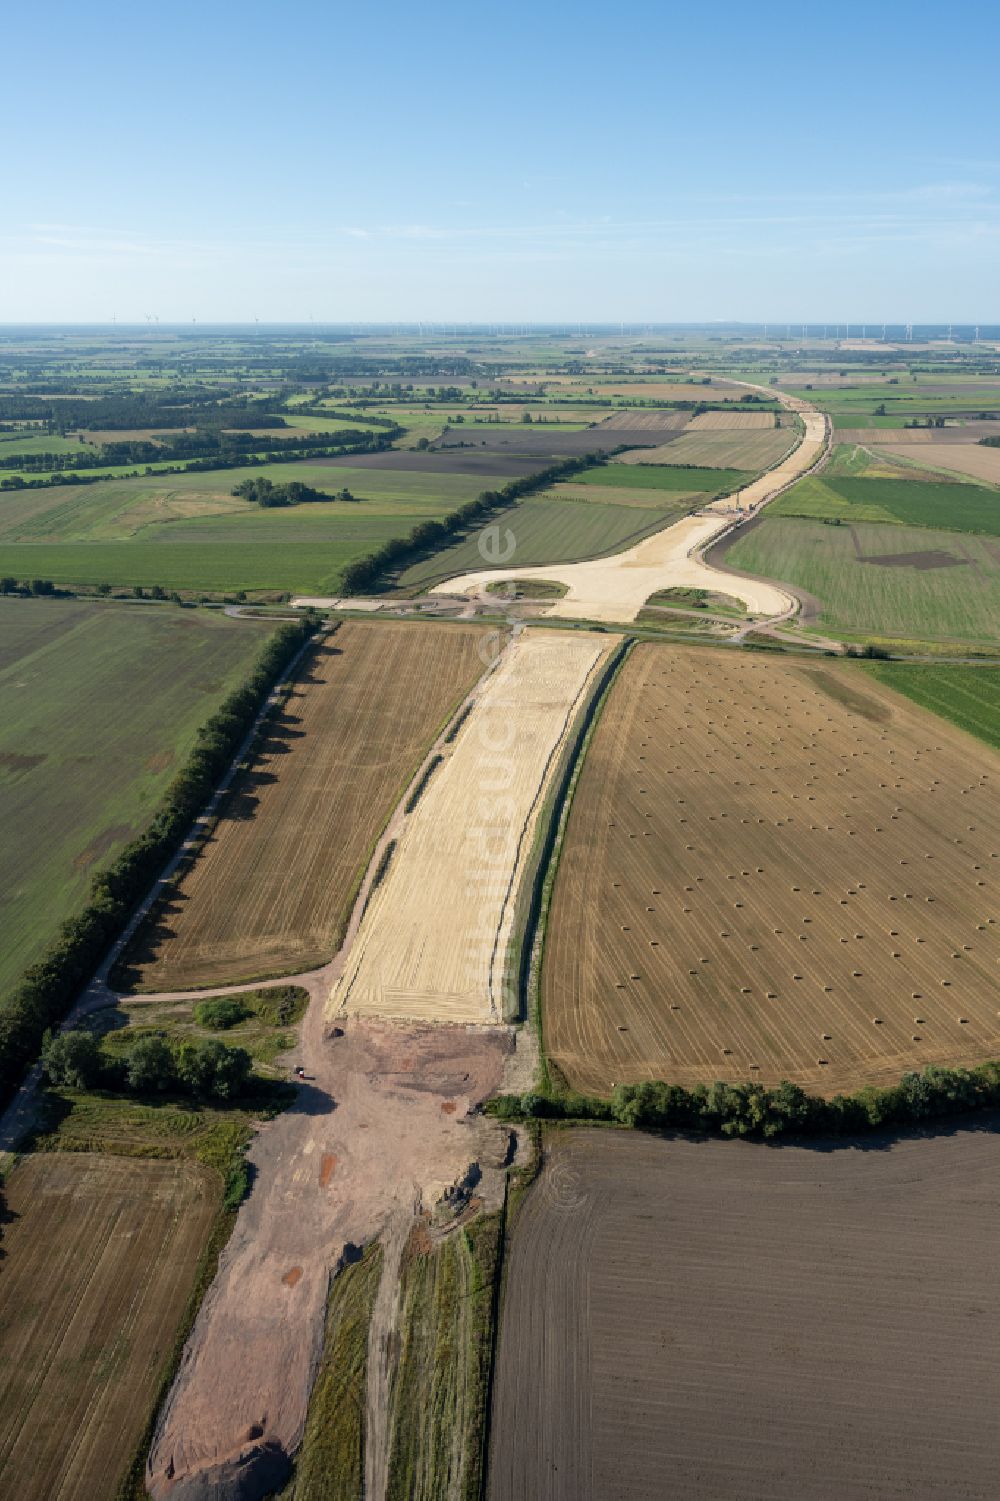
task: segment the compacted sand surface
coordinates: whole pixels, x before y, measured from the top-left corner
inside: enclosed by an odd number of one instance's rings
[[[505,963],[519,881],[530,850],[537,815],[565,733],[578,710],[607,647],[607,639],[594,633],[530,630],[512,640],[476,700],[471,713],[408,820],[386,876],[373,895],[343,973],[330,998],[330,1015],[368,1014],[448,1021],[502,1021],[509,1010],[504,1005]]]

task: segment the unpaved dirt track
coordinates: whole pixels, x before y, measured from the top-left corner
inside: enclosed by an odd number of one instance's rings
[[[490,1501],[902,1501],[906,1498],[990,1501],[997,1495],[1000,1305],[994,1253],[1000,1230],[1000,1138],[992,1122],[938,1136],[810,1148],[723,1141],[671,1140],[584,1128],[547,1134],[550,1160],[516,1220],[511,1243],[493,1405]]]
[[[534,630],[515,636],[479,693],[473,709],[406,824],[386,876],[371,899],[343,973],[330,998],[329,1015],[379,1015],[443,1021],[502,1021],[504,1017],[504,968],[517,891],[547,779],[562,740],[607,649],[607,639],[595,633]]]
[[[896,1079],[909,1068],[976,1061],[1000,1052],[1000,755],[876,682],[861,667],[762,659],[723,650],[639,644],[619,674],[602,713],[574,796],[549,914],[543,970],[543,1023],[546,1048],[575,1088],[607,1094],[615,1083],[655,1078],[681,1083],[787,1078],[825,1093]]]
[[[520,578],[543,578],[567,585],[567,594],[546,611],[547,617],[615,622],[633,621],[649,596],[661,589],[676,586],[704,588],[733,594],[744,601],[751,613],[775,616],[794,610],[795,600],[776,586],[760,581],[748,581],[713,570],[701,561],[700,553],[734,522],[734,499],[725,497],[613,557],[572,564],[519,567],[515,552],[508,571]],[[796,398],[782,396],[785,405],[801,414],[806,432],[798,446],[773,469],[738,493],[744,516],[750,516],[820,461],[826,449],[828,430],[826,418]],[[435,586],[431,594],[478,595],[499,576],[496,568],[468,573]]]

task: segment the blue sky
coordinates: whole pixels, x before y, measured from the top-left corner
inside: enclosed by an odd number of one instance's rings
[[[162,7],[61,1],[9,11],[4,28],[5,183],[0,211],[0,321],[227,320],[557,319],[991,322],[1000,320],[1000,123],[995,80],[1000,14],[994,6],[844,1],[826,10],[788,4],[609,4],[397,5],[179,3]]]

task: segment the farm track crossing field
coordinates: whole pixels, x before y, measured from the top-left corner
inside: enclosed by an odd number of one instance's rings
[[[0,820],[5,834],[0,844],[0,990],[14,983],[23,968],[40,957],[61,922],[82,907],[92,876],[147,824],[194,742],[196,731],[250,667],[272,627],[265,621],[233,620],[218,613],[162,606],[118,605],[15,598],[0,600]]]
[[[0,1325],[0,1462],[5,1494],[20,1501],[87,1501],[114,1496],[145,1428],[219,1199],[218,1176],[189,1162],[146,1161],[95,1154],[38,1153],[20,1162],[5,1187],[8,1222],[4,1228],[4,1315]]]
[[[866,1150],[656,1139],[629,1132],[578,1128],[545,1134],[546,1164],[514,1221],[497,1360],[490,1465],[490,1501],[657,1501],[667,1496],[700,1501],[846,1501],[946,1496],[981,1501],[994,1495],[1000,1450],[994,1418],[1000,1387],[995,1351],[1000,1305],[994,1251],[1000,1228],[1000,1138],[993,1128],[898,1140],[866,1138]]]
[[[811,593],[821,601],[820,624],[843,631],[894,638],[986,644],[1000,641],[1000,542],[996,538],[899,524],[862,522],[834,527],[819,521],[767,515],[758,524],[744,530],[724,552],[724,563],[758,577],[778,580]]]
[[[135,982],[146,991],[212,985],[304,970],[332,956],[365,863],[383,825],[436,734],[484,669],[478,650],[488,631],[477,626],[350,621],[317,647],[279,717],[267,729],[251,769],[237,779],[210,840],[166,904],[157,909],[139,933],[129,960]]]
[[[575,1089],[607,1095],[616,1082],[794,1081],[824,1093],[890,1080],[930,1063],[959,1064],[1000,1054],[1000,756],[885,689],[863,671],[832,664],[820,668],[715,651],[645,644],[635,648],[612,689],[587,755],[572,806],[549,915],[542,972],[543,1035],[548,1054]]]

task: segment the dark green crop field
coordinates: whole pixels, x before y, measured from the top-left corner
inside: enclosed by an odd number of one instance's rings
[[[755,476],[743,470],[659,465],[609,463],[584,471],[575,477],[573,482],[627,489],[647,489],[709,493],[715,494],[731,491],[748,483]]]
[[[1000,749],[1000,669],[991,667],[969,667],[914,663],[878,663],[865,666],[879,681],[904,694],[918,704],[946,718],[993,747]]]
[[[120,606],[50,600],[0,599],[0,940],[0,994],[43,952],[61,922],[82,906],[92,875],[146,824],[193,743],[195,732],[254,660],[270,627],[265,621],[233,620],[219,613],[154,606]]]
[[[1000,491],[974,484],[925,481],[921,479],[808,476],[771,504],[767,516],[790,516],[848,521],[880,521],[1000,536]]]

